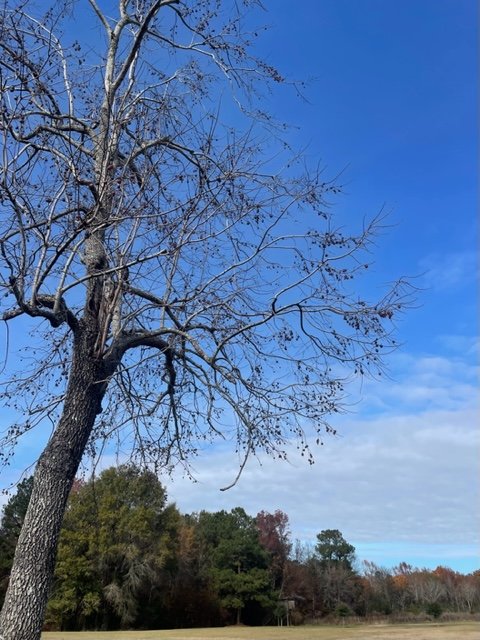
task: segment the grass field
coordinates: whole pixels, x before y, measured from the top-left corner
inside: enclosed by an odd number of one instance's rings
[[[380,640],[480,640],[480,623],[467,623],[440,623],[393,625],[329,626],[269,627],[237,627],[158,631],[114,632],[77,632],[73,633],[55,632],[47,632],[42,635],[42,640],[234,640]]]

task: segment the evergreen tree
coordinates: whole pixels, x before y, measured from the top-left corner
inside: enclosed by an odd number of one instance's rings
[[[353,607],[359,591],[359,582],[353,567],[355,559],[355,547],[347,542],[340,531],[336,529],[327,529],[322,531],[317,535],[316,556],[311,561],[314,565],[318,565],[317,569],[322,605],[322,609],[325,613],[343,611],[348,607]]]
[[[201,512],[198,519],[198,531],[204,547],[205,569],[212,579],[222,606],[233,614],[236,623],[241,623],[243,613],[244,621],[256,621],[274,607],[275,596],[272,590],[269,569],[269,557],[261,545],[255,519],[247,515],[242,508],[238,507],[229,512],[221,511],[214,513]]]
[[[153,473],[130,466],[123,466],[104,471],[97,480],[91,480],[71,495],[60,539],[54,592],[48,607],[48,620],[63,628],[115,628],[148,623],[148,610],[154,608],[160,608],[168,586],[170,566],[175,556],[175,540],[179,519],[178,511],[174,505],[167,506],[165,490]]]
[[[32,491],[33,483],[33,475],[21,481],[17,487],[17,491],[9,500],[3,508],[0,529],[0,606],[3,601],[14,556],[17,540],[21,529]]]
[[[317,536],[317,544],[315,548],[321,563],[325,567],[331,565],[342,565],[349,570],[353,570],[353,563],[355,559],[355,547],[347,542],[340,531],[336,529],[327,529],[321,531]]]

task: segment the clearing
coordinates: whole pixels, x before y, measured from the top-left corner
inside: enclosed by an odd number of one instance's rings
[[[392,625],[318,626],[276,627],[229,627],[217,628],[150,631],[96,632],[46,632],[42,634],[42,640],[348,640],[352,639],[359,640],[480,640],[480,623],[466,622],[464,623],[439,623]]]

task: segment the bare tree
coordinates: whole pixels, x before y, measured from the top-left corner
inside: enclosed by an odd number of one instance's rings
[[[275,123],[259,109],[263,87],[282,80],[277,71],[250,54],[252,33],[242,33],[241,3],[218,0],[121,0],[115,3],[56,1],[43,15],[31,0],[4,0],[0,15],[1,155],[0,281],[4,319],[9,326],[23,315],[38,319],[31,350],[35,363],[7,380],[5,400],[25,415],[25,422],[13,425],[2,437],[4,456],[8,459],[18,438],[48,417],[56,426],[37,464],[32,496],[18,545],[0,623],[0,635],[5,640],[39,638],[65,504],[85,448],[109,437],[119,437],[139,460],[167,467],[186,461],[201,446],[217,437],[233,437],[244,458],[261,451],[283,457],[285,441],[294,436],[309,457],[305,434],[329,432],[328,416],[341,408],[344,384],[350,376],[381,368],[381,357],[394,346],[391,318],[408,302],[403,282],[390,286],[383,299],[371,302],[361,297],[355,280],[368,267],[368,251],[381,221],[375,220],[351,235],[334,225],[326,199],[339,188],[323,179],[320,171],[305,172],[301,157],[284,160]],[[76,4],[90,11],[89,27],[77,42]]]

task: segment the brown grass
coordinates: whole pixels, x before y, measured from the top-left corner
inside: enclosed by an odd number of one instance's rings
[[[480,640],[480,623],[466,622],[464,623],[438,623],[391,625],[317,626],[281,627],[235,627],[200,629],[149,631],[101,632],[45,632],[42,636],[42,640],[348,640],[352,639],[359,640]]]

